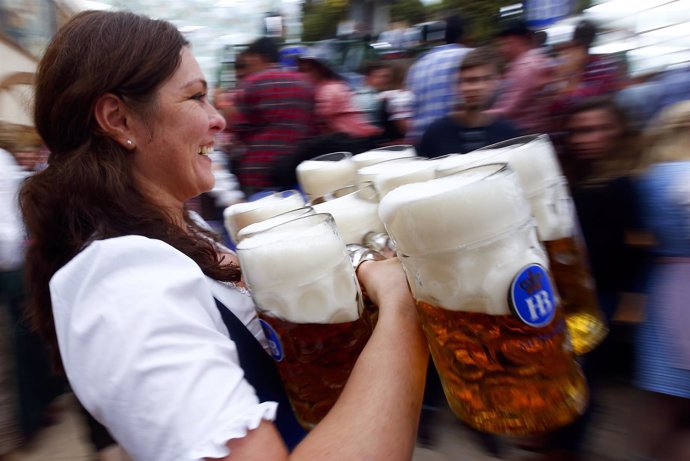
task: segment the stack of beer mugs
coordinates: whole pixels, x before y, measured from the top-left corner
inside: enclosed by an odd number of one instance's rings
[[[280,214],[306,206],[305,200],[299,192],[295,190],[286,191],[273,193],[255,201],[238,203],[230,206],[224,210],[224,224],[233,242],[238,244],[238,232],[243,228],[251,224],[256,223]]]
[[[500,434],[525,435],[548,431],[571,422],[586,406],[588,395],[586,383],[572,352],[556,292],[551,283],[548,259],[538,241],[529,206],[517,177],[506,164],[491,164],[467,169],[451,176],[402,186],[391,191],[380,201],[379,214],[396,246],[417,304],[423,328],[449,404],[458,417],[477,429]]]
[[[289,398],[299,422],[306,428],[311,428],[325,416],[340,395],[358,356],[371,335],[371,326],[362,319],[361,292],[345,245],[338,234],[331,215],[311,213],[246,236],[237,247],[244,278],[256,304],[261,322]]]
[[[553,147],[547,135],[535,135],[517,138],[483,148],[462,156],[452,157],[442,160],[437,168],[437,176],[448,175],[472,165],[484,164],[490,162],[508,162],[516,172],[530,204],[532,213],[537,223],[539,237],[546,248],[552,271],[565,313],[567,325],[575,353],[581,355],[593,350],[607,335],[608,329],[598,304],[595,283],[590,273],[586,247],[580,233],[578,221],[567,186],[567,182],[562,173]]]

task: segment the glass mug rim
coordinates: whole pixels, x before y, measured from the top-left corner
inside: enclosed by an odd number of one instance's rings
[[[305,160],[305,162],[312,161],[318,161],[337,162],[347,160],[351,160],[353,155],[351,152],[345,151],[335,151],[337,152],[332,152],[324,154]],[[340,157],[338,158],[329,158],[331,157]]]
[[[252,234],[255,236],[260,234],[265,235],[279,232],[281,230],[291,227],[295,227],[300,228],[299,224],[307,220],[311,220],[315,221],[314,226],[324,223],[337,233],[337,228],[333,216],[329,213],[315,213],[313,214],[307,214],[299,216],[294,219],[280,223],[262,231]],[[248,247],[247,238],[238,244],[237,251],[249,251],[254,248],[256,248],[256,244]],[[281,239],[275,241],[281,241]]]
[[[276,198],[280,198],[282,200],[288,199],[298,195],[304,199],[301,192],[295,189],[288,189],[283,191],[276,191],[272,193],[253,201],[247,202],[242,202],[248,204],[258,204],[258,205],[240,212],[231,214],[226,212],[232,207],[227,207],[224,212],[224,216],[225,218],[245,215],[253,212],[262,207],[260,202],[270,197]]]
[[[309,201],[308,206],[312,206],[333,201],[356,194],[360,196],[370,189],[372,193],[370,197],[365,196],[361,199],[368,201],[378,203],[380,198],[372,182],[370,181],[366,181],[360,184],[354,184],[342,187],[322,196],[316,197]]]
[[[244,239],[258,234],[262,232],[265,232],[279,225],[307,215],[314,214],[314,208],[310,205],[305,205],[305,206],[284,212],[258,222],[246,226],[237,232],[238,243]],[[285,218],[291,214],[296,214],[295,218],[283,220],[264,228],[243,233],[244,230],[252,226],[273,220],[277,221],[281,218]]]

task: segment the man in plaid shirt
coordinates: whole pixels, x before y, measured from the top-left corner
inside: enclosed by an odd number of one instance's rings
[[[243,191],[248,195],[276,187],[272,180],[276,164],[286,156],[293,155],[298,143],[313,132],[314,94],[313,87],[299,73],[280,69],[277,64],[279,60],[278,49],[272,39],[264,37],[251,44],[244,54],[251,73],[245,80],[236,102],[237,116],[233,120],[233,130],[246,147],[246,151],[239,159],[234,169]]]
[[[434,120],[447,115],[453,110],[457,102],[456,88],[458,75],[457,70],[463,58],[469,49],[461,44],[464,30],[461,18],[457,16],[451,16],[446,19],[445,39],[447,44],[435,48],[430,52],[418,59],[408,71],[406,82],[406,86],[414,95],[412,120],[410,129],[408,133],[408,141],[416,144],[426,129]]]

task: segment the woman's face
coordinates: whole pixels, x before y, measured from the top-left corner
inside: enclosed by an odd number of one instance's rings
[[[599,108],[581,112],[571,117],[567,124],[569,145],[575,154],[582,159],[602,159],[611,155],[616,148],[623,133],[620,123],[612,112],[604,108]]]
[[[207,85],[200,67],[188,47],[182,49],[180,65],[170,79],[158,89],[156,106],[149,120],[135,115],[130,126],[135,137],[134,174],[142,191],[164,207],[179,208],[187,200],[211,189],[214,184],[211,159],[208,155],[213,149],[214,135],[225,128],[225,120],[207,100]]]

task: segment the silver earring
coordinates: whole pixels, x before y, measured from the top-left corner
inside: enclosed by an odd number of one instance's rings
[[[132,147],[133,145],[133,143],[131,139],[128,139],[127,142],[128,146]]]

